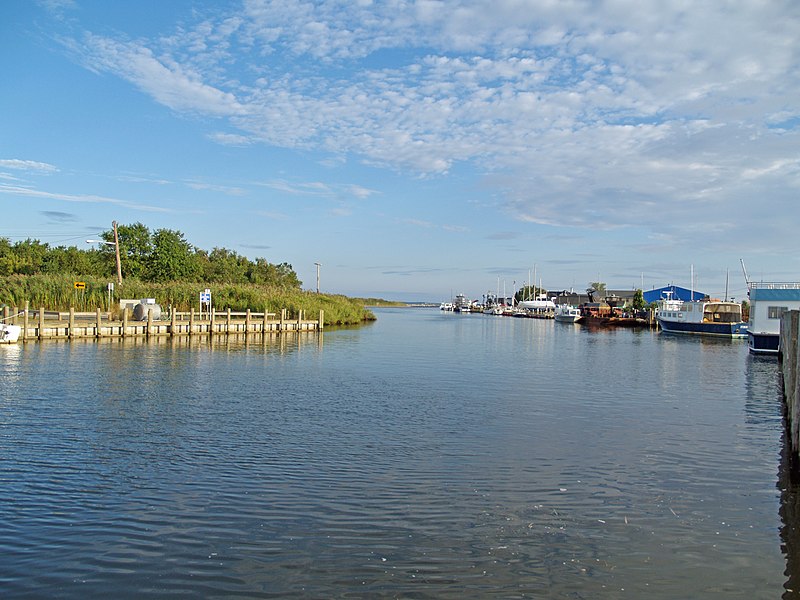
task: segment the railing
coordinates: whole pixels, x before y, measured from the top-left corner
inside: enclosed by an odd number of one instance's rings
[[[752,281],[748,283],[749,289],[800,289],[800,282],[756,282]]]
[[[158,336],[194,335],[263,334],[284,332],[321,331],[324,325],[324,311],[319,311],[319,317],[309,319],[302,309],[291,315],[285,308],[278,313],[224,310],[200,313],[174,311],[157,319],[153,311],[148,311],[144,320],[133,320],[128,309],[123,310],[121,319],[113,319],[111,315],[97,308],[95,312],[78,312],[71,310],[67,313],[41,309],[31,311],[27,305],[23,311],[4,306],[0,320],[22,326],[21,340],[53,338],[101,337]]]

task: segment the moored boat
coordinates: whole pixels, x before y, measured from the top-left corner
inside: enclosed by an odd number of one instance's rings
[[[555,320],[559,322],[574,323],[579,322],[581,318],[581,313],[579,308],[564,304],[565,305],[559,305],[555,313]]]
[[[731,338],[745,338],[748,334],[748,325],[742,320],[742,308],[740,304],[730,301],[714,300],[706,298],[695,301],[685,301],[673,299],[670,292],[665,292],[665,296],[658,304],[657,320],[663,332],[678,334],[691,334]]]
[[[747,281],[750,306],[750,316],[748,326],[748,344],[750,352],[754,354],[770,354],[775,355],[779,352],[780,329],[781,317],[785,311],[800,309],[800,282],[755,282]]]
[[[0,323],[0,343],[10,344],[18,341],[21,331],[21,327],[19,326],[2,323]]]

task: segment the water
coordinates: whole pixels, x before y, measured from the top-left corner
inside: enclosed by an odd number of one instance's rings
[[[44,597],[522,598],[789,598],[797,556],[798,491],[781,460],[783,427],[776,362],[748,356],[746,343],[665,336],[649,331],[598,331],[546,321],[444,313],[425,309],[385,309],[374,325],[309,334],[259,338],[46,342],[0,348],[0,588],[5,598]]]

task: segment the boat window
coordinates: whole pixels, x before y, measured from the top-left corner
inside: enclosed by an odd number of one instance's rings
[[[768,306],[768,319],[780,319],[783,314],[788,311],[788,307],[782,306]]]

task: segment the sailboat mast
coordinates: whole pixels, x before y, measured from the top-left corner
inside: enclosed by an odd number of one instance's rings
[[[726,278],[725,297],[725,301],[728,301],[728,293],[729,273],[729,269],[726,269]]]

